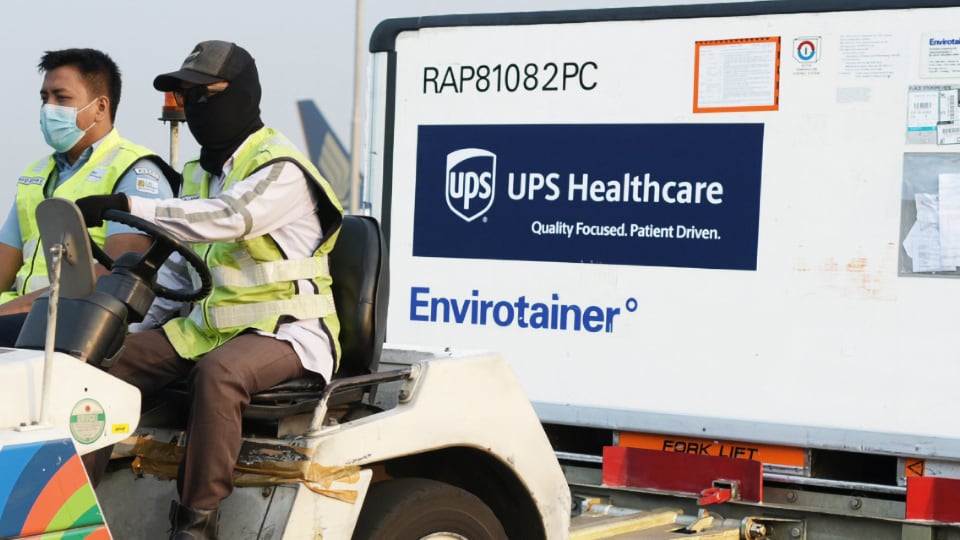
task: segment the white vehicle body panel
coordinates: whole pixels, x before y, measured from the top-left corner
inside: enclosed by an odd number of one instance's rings
[[[52,353],[49,424],[70,433],[81,455],[128,438],[138,426],[140,412],[140,394],[136,388],[113,377],[99,369],[63,353]],[[44,351],[0,349],[0,381],[4,381],[4,407],[0,408],[0,430],[30,429],[32,422],[39,420],[44,360]],[[94,414],[89,420],[77,415]],[[42,424],[35,427],[42,429]]]
[[[907,108],[912,85],[939,84],[955,87],[959,74],[935,77],[926,66],[945,21],[960,16],[960,7],[841,11],[842,6],[805,8],[798,2],[761,2],[747,6],[690,6],[630,20],[629,10],[610,10],[625,20],[595,20],[554,23],[563,13],[439,18],[389,22],[373,45],[372,126],[369,130],[371,201],[389,233],[392,271],[390,341],[502,350],[544,422],[891,454],[960,458],[960,427],[935,412],[956,409],[951,373],[959,344],[950,323],[960,290],[940,273],[912,271],[903,253],[913,200],[912,173],[932,176],[959,168],[947,156],[957,147],[909,139]],[[592,126],[656,132],[677,125],[693,134],[713,126],[762,125],[762,149],[726,139],[715,142],[760,163],[756,202],[730,198],[727,203],[756,214],[755,232],[740,223],[715,225],[720,237],[753,234],[755,257],[736,269],[717,258],[687,263],[621,255],[661,249],[629,234],[604,247],[585,233],[570,233],[570,251],[533,230],[536,223],[604,225],[711,226],[706,211],[666,211],[661,222],[644,217],[655,204],[635,204],[628,218],[622,199],[554,210],[569,195],[568,172],[619,183],[624,171],[643,177],[647,171],[664,179],[737,182],[718,165],[715,176],[688,177],[682,164],[699,160],[704,147],[672,143],[673,162],[659,162],[640,145],[613,156],[616,173],[604,167],[611,138],[589,147]],[[694,112],[697,42],[773,37],[780,38],[777,110]],[[495,183],[480,215],[467,222],[443,202],[443,158],[462,148],[496,149]],[[493,68],[545,65],[595,65],[585,88],[574,79],[568,89],[523,91],[493,90]],[[530,328],[518,323],[519,302],[597,307],[608,315],[598,330]],[[558,199],[549,200],[549,187],[516,198],[521,173],[557,173]],[[820,39],[816,66],[803,65],[792,56],[796,42],[811,35]],[[583,148],[525,138],[525,134],[546,135],[572,135]],[[675,240],[669,249],[699,253],[711,239]],[[490,302],[486,323],[475,321],[473,303]],[[476,85],[479,65],[491,69],[485,91]],[[853,42],[867,39],[869,52],[852,52]],[[878,60],[882,74],[855,64]],[[511,139],[500,145],[493,132]]]

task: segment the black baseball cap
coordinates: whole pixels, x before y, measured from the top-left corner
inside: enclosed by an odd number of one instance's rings
[[[239,74],[255,61],[246,50],[232,42],[211,40],[198,43],[184,61],[180,69],[169,73],[158,75],[153,82],[154,88],[160,91],[172,91],[180,88],[181,81],[203,85],[224,81],[231,81]]]

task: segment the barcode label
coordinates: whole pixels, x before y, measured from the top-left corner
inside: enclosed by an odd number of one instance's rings
[[[937,143],[941,145],[951,145],[960,144],[960,124],[955,124],[951,123],[949,124],[942,124],[937,126]]]

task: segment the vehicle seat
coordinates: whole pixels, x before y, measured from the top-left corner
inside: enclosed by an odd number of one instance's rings
[[[345,215],[337,241],[329,257],[329,266],[333,281],[333,294],[340,324],[341,359],[339,369],[333,379],[369,374],[377,371],[384,341],[389,290],[389,273],[387,249],[378,221],[368,216]],[[318,405],[320,395],[326,385],[322,377],[318,375],[289,380],[253,395],[244,413],[245,418],[273,420],[311,411]],[[367,389],[360,387],[331,396],[330,406],[360,400]]]

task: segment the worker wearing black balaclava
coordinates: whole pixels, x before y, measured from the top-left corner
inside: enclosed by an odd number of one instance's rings
[[[260,118],[260,108],[261,90],[256,65],[251,61],[241,72],[228,82],[228,86],[223,90],[209,96],[205,99],[184,99],[184,111],[189,129],[201,147],[200,162],[202,168],[214,175],[222,175],[222,165],[248,136],[264,126]]]
[[[172,91],[181,99],[189,129],[201,147],[200,162],[202,168],[213,175],[221,175],[224,163],[248,136],[264,126],[260,118],[261,89],[255,61],[246,50],[232,43],[221,41],[206,41],[198,44],[183,62],[180,70],[158,76],[154,81],[154,87],[159,90]]]
[[[76,203],[89,227],[102,222],[107,209],[124,211],[173,232],[202,256],[202,266],[209,267],[209,294],[194,304],[188,317],[175,310],[161,327],[132,333],[124,340],[124,347],[110,374],[135,386],[148,397],[173,380],[188,377],[192,389],[186,441],[177,481],[178,500],[171,501],[171,540],[218,540],[219,506],[233,491],[233,473],[243,440],[243,409],[252,396],[279,383],[309,375],[322,382],[331,381],[341,359],[340,326],[333,300],[333,279],[328,258],[343,222],[343,210],[332,188],[308,158],[280,132],[261,123],[259,109],[261,91],[253,58],[241,46],[225,41],[199,42],[177,71],[155,77],[154,88],[173,92],[184,106],[189,129],[201,146],[201,158],[185,163],[180,197],[155,200],[118,194],[85,197]],[[93,482],[102,475],[111,451],[106,447],[84,463]]]

